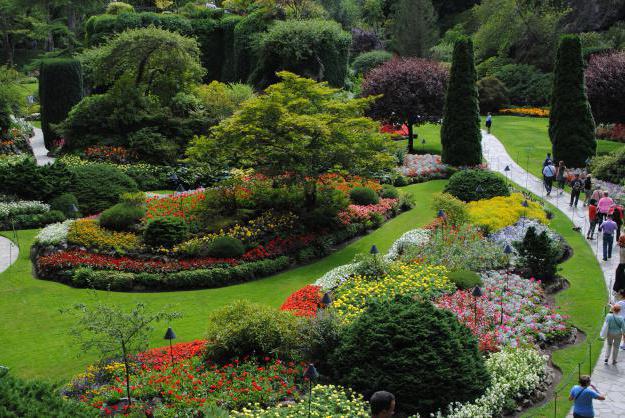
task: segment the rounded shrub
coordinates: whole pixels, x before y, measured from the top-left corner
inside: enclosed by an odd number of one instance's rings
[[[509,196],[510,192],[505,179],[490,171],[478,170],[464,170],[456,173],[451,176],[448,183],[445,188],[445,192],[449,193],[457,198],[466,202],[484,199],[489,199],[498,196]],[[482,192],[477,191],[478,185],[481,186]]]
[[[481,286],[482,282],[481,277],[476,273],[472,271],[466,270],[460,270],[456,271],[448,272],[448,279],[454,283],[458,289],[472,289],[476,286]]]
[[[113,15],[118,15],[124,13],[131,13],[135,11],[133,6],[127,3],[123,2],[112,2],[107,5],[106,10],[106,14]]]
[[[478,80],[477,85],[479,96],[479,103],[480,111],[483,115],[488,112],[496,112],[503,108],[507,107],[509,103],[508,93],[505,84],[495,77],[486,77]]]
[[[77,197],[80,207],[85,214],[92,214],[100,212],[110,207],[118,202],[122,194],[128,192],[135,192],[138,190],[136,182],[116,167],[100,165],[89,165],[72,168],[76,180],[70,185],[71,192]]]
[[[299,350],[300,334],[299,321],[292,313],[284,311],[277,311],[273,308],[263,305],[255,304],[241,299],[210,314],[208,320],[209,324],[206,337],[209,342],[205,353],[206,359],[219,362],[228,360],[232,358],[255,354],[261,356],[277,356],[284,360],[296,358]]]
[[[366,187],[356,187],[350,191],[350,198],[354,204],[360,205],[364,205],[375,204],[379,202],[379,197],[377,193],[373,189]]]
[[[72,209],[72,205],[75,205],[78,209],[78,200],[73,194],[69,193],[64,193],[51,200],[50,205],[51,209],[63,212],[66,217],[74,217],[79,215],[78,213],[74,213]]]
[[[390,198],[395,199],[399,198],[399,193],[397,189],[393,186],[388,184],[384,184],[382,187],[382,192],[381,190],[380,196],[383,198]]]
[[[206,252],[208,256],[219,258],[236,258],[242,256],[244,253],[245,249],[242,243],[239,239],[228,236],[221,236],[212,241],[208,246]]]
[[[188,234],[188,226],[184,220],[176,217],[166,218],[163,217],[150,220],[146,225],[143,236],[144,242],[149,245],[155,247],[164,247],[169,248],[185,240]]]
[[[100,226],[104,227],[104,228],[116,231],[131,231],[135,229],[141,221],[142,218],[145,214],[145,210],[143,207],[130,205],[125,203],[119,203],[104,211],[101,215],[99,220]]]
[[[483,394],[490,381],[483,357],[478,351],[478,341],[468,328],[460,323],[453,313],[437,308],[429,302],[416,302],[410,297],[398,297],[391,303],[380,301],[371,303],[365,312],[345,328],[338,347],[331,355],[332,372],[337,381],[368,396],[379,390],[391,391],[399,399],[398,406],[402,414],[428,416],[438,410],[444,410],[451,402],[470,402]],[[428,390],[415,390],[421,387]]]
[[[375,50],[373,51],[365,52],[359,55],[354,60],[352,64],[353,69],[355,74],[366,74],[370,70],[382,64],[387,61],[391,60],[393,56],[390,52],[382,50]]]

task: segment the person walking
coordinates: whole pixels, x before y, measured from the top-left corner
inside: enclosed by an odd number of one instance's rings
[[[585,197],[584,202],[584,206],[587,206],[591,197],[592,193],[592,179],[591,174],[587,174],[585,177],[584,182],[584,191]]]
[[[564,193],[564,188],[566,181],[566,167],[563,161],[560,161],[557,168],[556,177],[560,191],[559,195]]]
[[[618,239],[621,235],[621,229],[623,224],[624,214],[624,210],[622,206],[620,205],[615,204],[613,207],[613,211],[612,213],[613,219],[617,225],[616,238]]]
[[[614,239],[614,234],[617,228],[616,224],[611,218],[611,216],[608,216],[605,221],[600,224],[599,229],[602,233],[603,249],[603,261],[607,261],[612,255],[612,251]]]
[[[598,205],[599,223],[603,222],[607,217],[611,211],[614,205],[614,201],[609,197],[609,193],[607,191],[603,191],[603,197],[598,201]]]
[[[581,181],[580,176],[579,174],[575,174],[575,176],[571,183],[572,193],[571,191],[570,207],[574,206],[577,207],[579,198],[581,192],[584,188],[584,184],[582,180]]]
[[[377,391],[371,396],[370,401],[371,414],[372,418],[389,418],[393,416],[395,412],[395,407],[396,403],[394,395],[392,393],[384,391]]]
[[[550,196],[552,189],[553,183],[556,177],[556,169],[552,162],[550,162],[550,163],[543,167],[543,175],[545,188],[547,192],[547,196]]]
[[[579,379],[579,385],[574,385],[570,392],[569,401],[574,401],[573,416],[575,418],[593,418],[594,416],[593,400],[596,399],[602,401],[606,399],[607,394],[600,394],[597,388],[591,384],[590,376],[582,375]]]
[[[588,215],[590,224],[586,238],[590,240],[594,240],[594,233],[597,223],[597,208],[595,199],[590,199],[588,207]]]
[[[485,125],[487,129],[487,133],[489,134],[491,133],[492,119],[492,114],[489,112],[488,112],[485,123]]]
[[[615,304],[611,307],[611,311],[606,316],[604,326],[607,326],[607,349],[604,363],[608,364],[610,357],[612,357],[612,364],[616,365],[618,361],[619,347],[622,337],[625,332],[625,320],[620,315],[621,307],[619,304]]]
[[[612,290],[617,293],[625,292],[625,234],[619,236],[617,243],[619,250],[619,264],[616,269],[614,282]],[[621,316],[625,316],[625,311],[623,311]],[[622,310],[625,309],[625,306],[621,306]]]
[[[543,163],[543,167],[546,167],[548,165],[552,165],[553,163],[553,159],[551,157],[551,153],[547,153],[547,155]]]

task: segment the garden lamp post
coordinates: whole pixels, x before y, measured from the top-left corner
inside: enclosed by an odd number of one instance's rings
[[[370,254],[374,256],[380,253],[379,252],[379,251],[376,245],[375,244],[373,245],[372,246],[370,250]]]
[[[312,389],[312,384],[313,380],[315,380],[319,377],[319,373],[318,372],[314,366],[314,364],[310,363],[304,373],[304,378],[308,379],[309,385],[309,392],[308,413],[308,417],[310,418],[311,414]]]
[[[478,185],[475,190],[475,192],[477,195],[478,200],[479,200],[484,192],[484,189],[481,184],[478,184]]]
[[[508,179],[509,173],[511,170],[511,169],[509,165],[506,165],[504,169],[505,174],[507,182],[508,184],[509,182],[509,177]]]
[[[472,291],[472,295],[474,298],[474,321],[477,328],[477,298],[481,297],[482,295],[482,290],[477,284]]]
[[[74,204],[73,203],[68,206],[68,211],[71,217],[74,218],[76,217],[79,211],[78,207]]]
[[[524,227],[525,220],[527,217],[527,209],[529,206],[527,199],[525,199],[521,202],[521,206],[524,208],[523,213],[523,219],[522,224]]]
[[[421,142],[422,148],[422,153],[424,153],[424,147],[426,142],[425,138],[422,138]]]
[[[329,292],[325,292],[321,299],[320,298],[319,304],[320,312],[321,310],[321,309],[329,307],[329,306],[332,302],[332,299]]]
[[[168,328],[164,337],[164,339],[169,340],[170,350],[170,354],[172,365],[174,361],[173,357],[173,353],[172,340],[176,338],[176,335],[171,327],[168,327]]]

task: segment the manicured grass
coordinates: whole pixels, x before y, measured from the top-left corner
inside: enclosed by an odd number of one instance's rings
[[[369,235],[352,243],[339,251],[317,262],[264,279],[239,285],[216,289],[175,292],[151,293],[126,293],[94,291],[72,288],[58,283],[34,279],[31,275],[31,264],[28,257],[30,247],[37,230],[19,231],[20,259],[0,276],[0,334],[2,338],[2,353],[0,363],[12,368],[14,374],[24,377],[38,377],[56,380],[66,379],[84,369],[85,365],[96,360],[92,353],[77,358],[78,348],[72,344],[67,332],[71,321],[59,313],[59,309],[77,303],[92,301],[95,296],[106,303],[128,306],[140,301],[144,302],[154,309],[161,309],[168,305],[184,314],[183,318],[171,324],[179,338],[178,342],[201,338],[206,327],[206,317],[209,312],[237,299],[244,299],[279,307],[288,295],[303,286],[312,282],[333,267],[350,262],[357,253],[367,252],[373,243],[384,253],[396,239],[406,231],[424,225],[433,218],[434,212],[430,207],[431,195],[442,190],[446,182],[441,180],[408,186],[403,189],[415,195],[416,207],[400,215]],[[162,337],[168,324],[160,324],[151,339],[151,346],[163,346],[165,342]]]
[[[414,129],[415,134],[418,134],[414,141],[415,151],[420,154],[441,154],[440,128],[440,124],[425,124]],[[400,149],[407,150],[407,138],[406,140],[392,141],[392,149]],[[425,138],[425,144],[420,143]]]
[[[548,118],[536,118],[512,116],[495,116],[493,120],[493,128],[491,132],[494,135],[503,143],[509,155],[521,166],[526,169],[535,176],[542,177],[542,164],[548,152],[551,152],[551,143],[548,136]],[[598,140],[597,154],[604,154],[624,145],[613,141]]]

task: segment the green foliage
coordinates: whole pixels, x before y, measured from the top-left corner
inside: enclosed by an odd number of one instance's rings
[[[236,74],[236,80],[248,81],[247,80],[258,65],[259,57],[257,46],[258,39],[262,33],[266,32],[271,23],[270,15],[261,11],[256,11],[244,17],[234,26],[234,43],[233,43]]]
[[[370,394],[378,390],[389,390],[402,402],[397,404],[400,412],[408,415],[418,413],[424,416],[446,408],[451,402],[469,402],[480,396],[488,386],[490,380],[475,337],[451,312],[438,309],[429,302],[415,302],[412,298],[400,297],[390,302],[376,301],[371,303],[366,311],[342,332],[340,345],[331,356],[332,372],[338,381],[360,392]],[[439,390],[416,391],[415,388],[446,388]]]
[[[364,52],[354,59],[352,66],[355,74],[360,75],[360,74],[364,75],[370,70],[389,60],[393,57],[392,53],[382,50],[373,50],[375,51]]]
[[[459,199],[466,202],[483,199],[488,199],[498,196],[509,196],[510,192],[506,180],[493,172],[481,170],[464,170],[456,173],[451,176],[448,183],[445,187],[445,192],[449,193]],[[482,192],[478,194],[476,190],[479,184],[482,188]]]
[[[471,166],[480,164],[482,155],[478,94],[476,86],[476,73],[473,55],[473,45],[471,39],[465,38],[455,42],[453,59],[445,103],[443,122],[441,127],[442,161],[448,164],[456,166]]]
[[[323,7],[331,19],[340,23],[345,30],[348,30],[358,23],[360,2],[356,0],[320,0],[319,2]],[[319,15],[314,17],[325,17],[323,12]],[[314,2],[305,2],[310,3],[314,4]]]
[[[552,74],[542,72],[532,65],[522,64],[505,64],[490,71],[487,76],[495,77],[504,83],[507,89],[510,101],[514,105],[519,105],[524,106],[528,105],[535,106],[543,106],[548,104],[550,99],[553,80]]]
[[[332,309],[326,309],[318,314],[304,320],[301,333],[301,345],[304,359],[315,364],[319,370],[330,370],[331,366],[328,362],[329,357],[334,350],[338,347],[340,341],[341,329],[339,321],[336,315]]]
[[[519,264],[524,277],[529,278],[533,277],[547,282],[554,279],[557,271],[557,265],[558,259],[561,253],[557,246],[553,243],[551,238],[547,235],[547,231],[537,234],[534,227],[529,227],[522,242],[514,243],[519,255]]]
[[[19,115],[20,111],[22,96],[21,98],[20,89],[18,83],[20,76],[18,72],[10,68],[4,66],[0,66],[0,139],[4,131],[10,128],[12,124],[11,117],[12,114]]]
[[[129,205],[124,203],[119,203],[102,212],[99,219],[99,225],[109,230],[120,231],[131,231],[136,229],[142,218],[145,214],[145,209],[142,207]]]
[[[85,214],[92,214],[100,212],[110,207],[118,202],[121,194],[128,192],[138,191],[136,182],[128,176],[118,169],[112,166],[102,166],[89,165],[73,168],[72,169],[75,179],[70,186],[70,192],[74,194],[77,198],[81,209]]]
[[[51,210],[46,212],[33,214],[23,214],[15,215],[7,219],[0,218],[0,229],[8,230],[13,228],[18,229],[27,229],[40,228],[49,224],[65,221],[65,216],[62,211],[55,210]]]
[[[220,79],[222,71],[222,65],[224,58],[223,31],[220,21],[212,18],[195,18],[190,21],[192,28],[192,33],[197,39],[201,55],[201,62],[206,71],[204,78],[205,81]]]
[[[8,159],[0,163],[0,182],[3,193],[17,196],[25,200],[34,200],[47,201],[52,198],[68,191],[74,178],[73,174],[60,164],[56,164],[41,166],[37,166],[33,158],[20,158]]]
[[[391,46],[400,56],[409,57],[425,57],[429,55],[430,48],[435,44],[438,38],[437,16],[431,0],[398,0],[394,2],[394,12],[390,30],[391,32]]]
[[[59,388],[49,383],[41,381],[25,381],[9,375],[0,377],[0,416],[7,418],[52,416],[60,418],[81,418],[94,417],[93,408],[87,406],[83,403],[76,402],[65,399],[59,395]]]
[[[235,53],[235,29],[239,22],[243,19],[241,16],[233,15],[227,15],[221,20],[220,25],[223,36],[222,40],[223,56],[220,80],[226,82],[231,82],[240,81],[237,75],[237,65]]]
[[[618,184],[625,179],[625,146],[617,149],[606,155],[596,157],[592,159],[591,168],[592,173],[596,178]]]
[[[248,85],[239,83],[227,84],[216,81],[212,81],[209,85],[201,85],[196,88],[196,93],[205,108],[210,119],[220,121],[232,115],[240,106],[244,101],[254,96],[254,92],[252,87]]]
[[[433,195],[432,200],[432,208],[437,211],[442,210],[445,214],[448,223],[453,226],[458,227],[468,222],[469,218],[465,203],[461,200],[448,193],[438,193]]]
[[[138,130],[128,136],[128,141],[129,149],[139,155],[143,161],[154,164],[171,164],[175,163],[178,152],[178,148],[174,141],[168,140],[165,136],[160,133],[156,127],[147,127]]]
[[[350,192],[350,198],[355,204],[360,205],[364,205],[375,204],[379,202],[379,197],[377,193],[373,189],[366,187],[354,187]]]
[[[558,51],[554,76],[549,123],[549,134],[552,144],[553,155],[556,160],[563,160],[567,167],[584,167],[586,159],[596,154],[595,125],[586,93],[584,82],[584,65],[581,53],[581,44],[579,38],[573,35],[567,35],[562,38]]]
[[[388,272],[391,265],[390,262],[386,261],[381,254],[357,254],[354,258],[353,262],[356,266],[353,275],[365,276],[372,279],[380,278]]]
[[[506,108],[509,103],[507,87],[498,79],[494,77],[485,77],[477,81],[477,87],[479,95],[479,107],[482,114],[489,112],[496,112],[501,109]]]
[[[382,184],[382,189],[380,193],[380,197],[385,198],[391,198],[395,199],[399,198],[399,191],[393,186],[389,184]]]
[[[40,69],[39,86],[39,94],[41,109],[41,121],[45,144],[47,149],[52,150],[55,142],[60,136],[56,133],[51,125],[59,123],[65,119],[72,108],[76,104],[83,98],[83,84],[82,71],[80,62],[74,59],[51,59],[42,61]]]
[[[279,21],[275,22],[266,33],[262,34],[259,41],[259,52],[260,60],[257,68],[252,77],[257,85],[264,87],[279,81],[275,73],[282,70],[289,71],[305,77],[320,81],[324,80],[333,86],[340,87],[344,85],[348,66],[348,55],[351,38],[350,34],[342,30],[337,22],[315,19],[313,20],[301,20]]]
[[[285,360],[296,359],[300,340],[298,319],[289,312],[283,311],[277,311],[272,307],[256,304],[243,300],[238,300],[210,314],[208,318],[208,329],[206,334],[207,344],[205,355],[210,361],[227,361],[235,357],[242,357],[246,355],[275,356]]]
[[[475,272],[467,270],[459,270],[447,273],[447,278],[455,284],[458,289],[465,290],[472,290],[476,286],[482,286],[482,281],[480,275]]]
[[[176,217],[170,217],[166,218],[156,218],[151,220],[146,224],[143,236],[145,243],[154,247],[163,247],[170,248],[179,243],[184,241],[188,234],[189,230],[187,223],[183,219]]]
[[[115,1],[108,4],[106,8],[106,14],[113,15],[118,15],[124,13],[131,13],[135,11],[133,6],[130,4],[122,2]]]
[[[317,230],[327,228],[336,227],[338,212],[348,206],[349,201],[343,192],[330,188],[323,188],[316,194],[314,207],[306,209],[299,215],[302,222],[306,227],[312,230]]]
[[[219,258],[236,258],[244,255],[245,249],[242,243],[239,239],[228,236],[222,236],[215,239],[209,244],[206,252],[208,256]]]
[[[60,211],[67,217],[75,217],[79,215],[79,213],[74,213],[71,209],[74,204],[78,209],[78,200],[73,194],[69,193],[63,193],[50,201],[50,206],[52,210]]]

